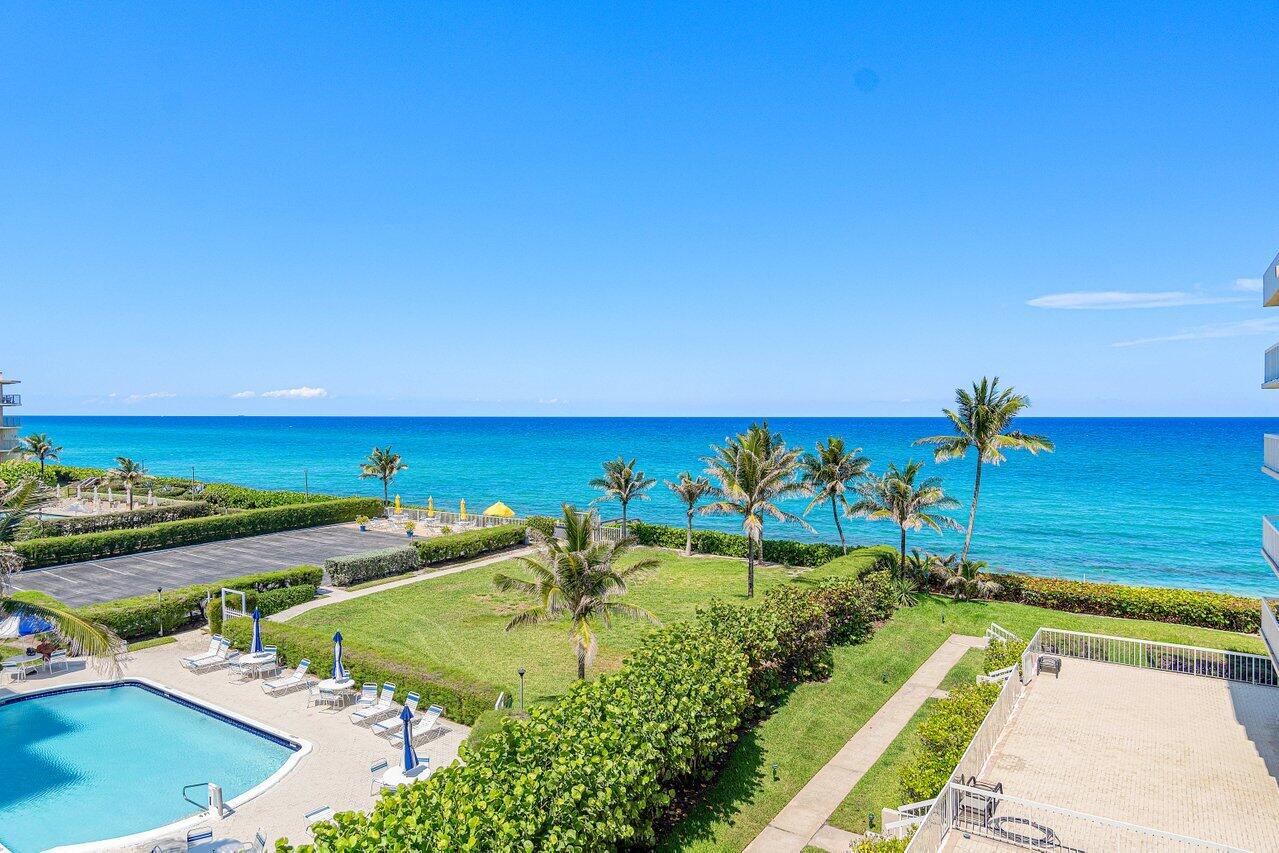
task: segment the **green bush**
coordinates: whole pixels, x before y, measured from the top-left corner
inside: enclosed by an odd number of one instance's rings
[[[245,511],[232,514],[182,520],[130,529],[26,540],[15,543],[15,549],[23,557],[26,569],[139,552],[349,521],[381,505],[377,499],[350,498],[324,502]]]
[[[217,506],[244,509],[258,509],[308,503],[324,502],[338,499],[332,496],[282,490],[262,490],[229,483],[210,483],[204,485],[200,493],[201,499]]]
[[[359,553],[352,555],[329,558],[325,563],[325,568],[332,583],[338,586],[346,586],[370,580],[404,574],[417,570],[422,565],[419,551],[411,545],[405,545]]]
[[[191,518],[203,517],[213,514],[214,510],[208,503],[192,501],[161,504],[154,507],[140,506],[131,511],[124,511],[29,522],[24,528],[25,539],[66,536],[113,530],[134,528]]]
[[[556,520],[551,516],[531,516],[526,519],[526,523],[528,527],[538,530],[544,536],[549,539],[553,538],[555,534]]]
[[[788,540],[773,540],[765,538],[763,553],[765,561],[795,566],[806,567],[821,566],[843,555],[840,545],[825,543],[805,543]],[[693,531],[692,540],[693,552],[745,558],[747,538],[743,535],[703,529]],[[641,545],[661,547],[683,550],[685,543],[686,532],[684,528],[650,524],[637,520],[630,522],[628,532]]]
[[[1260,610],[1256,599],[1222,593],[1158,587],[1142,587],[1079,581],[1016,574],[988,574],[1001,588],[994,598],[1068,612],[1173,623],[1248,633],[1258,632],[1260,625]]]
[[[314,600],[318,588],[310,584],[298,584],[298,585],[258,592],[251,589],[245,590],[245,611],[251,614],[256,607],[263,617],[279,613],[296,605]],[[221,596],[216,594],[208,600],[205,609],[206,617],[210,632],[216,634],[221,633],[223,625]],[[238,606],[240,602],[237,595],[234,603]]]
[[[984,672],[988,673],[1008,667],[1020,664],[1021,657],[1029,644],[1025,641],[1001,641],[991,640],[987,646],[984,656]]]
[[[910,836],[902,838],[865,838],[859,841],[851,848],[853,853],[904,853],[908,846],[913,835],[913,830]]]
[[[900,776],[904,794],[911,801],[933,798],[947,782],[987,713],[998,697],[1001,688],[1000,684],[969,684],[955,687],[947,697],[938,701],[933,711],[917,728],[919,743],[901,767]]]
[[[515,708],[506,707],[502,708],[491,708],[480,713],[471,727],[471,731],[465,741],[467,752],[476,753],[485,741],[501,730],[504,720],[511,719],[520,720],[519,713]]]
[[[478,680],[465,673],[445,668],[424,666],[420,657],[364,645],[358,638],[346,636],[343,645],[343,665],[357,682],[393,682],[396,686],[396,698],[402,702],[409,691],[420,693],[422,705],[437,704],[444,708],[448,719],[470,726],[483,710],[490,709],[504,688]],[[331,634],[285,623],[264,620],[261,624],[263,643],[277,646],[286,664],[295,667],[303,657],[311,661],[310,671],[322,675],[331,671],[333,644]],[[224,624],[222,633],[240,649],[246,648],[251,638],[252,619],[239,617]]]
[[[851,578],[827,578],[819,580],[812,588],[813,594],[817,596],[830,621],[830,641],[839,644],[862,641],[871,635],[875,623],[881,621],[891,614],[893,606],[887,595],[887,573],[871,573],[859,581]]]
[[[526,529],[523,524],[508,524],[493,527],[481,528],[460,533],[445,534],[415,541],[414,545],[420,554],[422,565],[433,565],[454,560],[467,559],[521,544],[525,541]]]

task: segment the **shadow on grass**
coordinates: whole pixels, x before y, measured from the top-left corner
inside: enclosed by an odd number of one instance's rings
[[[722,766],[711,772],[704,788],[683,790],[677,794],[676,802],[696,804],[684,815],[674,813],[667,816],[674,827],[673,831],[659,842],[657,849],[665,851],[677,850],[687,846],[688,842],[713,840],[716,836],[715,826],[723,822],[732,823],[732,816],[739,812],[743,803],[749,802],[771,776],[766,767],[764,751],[759,742],[757,730],[753,728],[743,734]]]

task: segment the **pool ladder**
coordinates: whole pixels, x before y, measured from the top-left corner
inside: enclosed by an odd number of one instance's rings
[[[207,782],[194,783],[184,786],[181,793],[184,800],[195,806],[202,811],[207,811],[218,819],[222,818],[225,812],[221,787],[215,783]],[[208,795],[206,803],[197,802],[187,795],[191,789],[204,787]]]

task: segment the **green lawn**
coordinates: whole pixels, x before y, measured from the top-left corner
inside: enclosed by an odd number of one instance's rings
[[[526,667],[526,702],[546,701],[562,693],[575,679],[577,665],[563,624],[549,624],[504,632],[505,623],[524,606],[525,599],[515,593],[500,593],[493,589],[492,578],[497,572],[519,574],[519,563],[505,562],[419,582],[308,611],[289,621],[329,632],[340,629],[347,639],[412,654],[431,662],[468,671],[481,678],[501,684],[515,684],[517,667]],[[649,610],[665,623],[685,619],[714,599],[745,603],[745,562],[737,559],[699,556],[686,558],[671,550],[636,548],[626,560],[652,556],[660,560],[660,566],[645,579],[635,582],[624,599]],[[653,625],[621,618],[599,632],[599,651],[589,674],[615,669]],[[823,569],[804,571],[769,566],[756,569],[757,595],[795,577],[803,579],[826,576]]]
[[[924,605],[898,612],[867,644],[835,649],[835,672],[827,682],[798,685],[782,707],[743,737],[729,758],[717,782],[706,793],[701,803],[665,838],[661,849],[688,851],[741,851],[950,634],[981,635],[992,620],[1028,639],[1039,625],[1261,653],[1263,649],[1257,637],[1166,624],[1072,614],[1001,602],[959,602],[932,596]],[[778,779],[774,782],[771,765],[778,764]]]

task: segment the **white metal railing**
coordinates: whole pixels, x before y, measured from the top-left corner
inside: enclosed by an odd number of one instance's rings
[[[1026,657],[1032,665],[1037,665],[1039,655],[1074,658],[1267,686],[1279,686],[1275,668],[1268,656],[1232,651],[1208,649],[1177,644],[1106,636],[1041,627],[1028,647]]]
[[[459,529],[483,528],[525,523],[526,519],[518,517],[509,517],[486,515],[468,512],[464,520],[458,512],[442,510],[429,511],[421,508],[402,507],[400,514],[396,515],[393,508],[388,507],[385,512],[386,518],[397,521],[412,520],[417,523]]]
[[[1273,434],[1265,434],[1263,440],[1263,464],[1264,470],[1279,476],[1279,435]]]
[[[1279,254],[1267,268],[1263,274],[1263,305],[1268,306],[1279,305]]]
[[[1266,387],[1274,387],[1279,380],[1279,343],[1266,350],[1264,360],[1264,373],[1263,382]]]
[[[986,635],[989,639],[1006,642],[1019,642],[1023,639],[1013,632],[997,624],[992,622],[986,630]]]
[[[1273,666],[1279,667],[1279,620],[1276,616],[1275,609],[1279,604],[1279,599],[1269,598],[1261,598],[1261,622],[1260,633],[1268,648]]]
[[[21,426],[23,418],[15,416],[2,416],[0,419],[0,427],[16,428]]]
[[[21,394],[0,394],[0,405],[11,406],[21,406]]]
[[[1262,516],[1262,553],[1275,574],[1279,576],[1279,517],[1273,516]]]
[[[1163,851],[1220,851],[1224,853],[1247,853],[1240,848],[1060,807],[952,782],[945,787],[938,801],[946,801],[944,812],[950,816],[950,826],[968,836],[987,839],[1023,848],[1086,851],[1121,851],[1140,850]],[[916,850],[913,840],[908,850]]]

